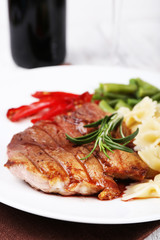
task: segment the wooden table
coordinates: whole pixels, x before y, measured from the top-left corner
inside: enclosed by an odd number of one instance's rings
[[[135,224],[113,225],[107,225],[85,224],[77,223],[61,221],[42,217],[30,214],[7,206],[3,204],[0,204],[0,239],[3,240],[100,240],[104,239],[111,240],[141,240],[147,237],[152,232],[157,229],[160,225],[160,221],[156,221],[148,223]]]

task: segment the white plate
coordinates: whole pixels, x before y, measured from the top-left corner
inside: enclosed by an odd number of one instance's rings
[[[4,79],[0,83],[0,160],[0,201],[8,205],[24,211],[47,217],[64,220],[87,223],[110,224],[135,223],[156,220],[160,220],[160,199],[154,199],[136,200],[127,202],[123,202],[119,199],[108,201],[101,201],[93,197],[66,197],[55,195],[51,195],[42,193],[33,189],[23,182],[11,175],[8,169],[4,168],[3,165],[7,160],[6,147],[14,133],[22,131],[31,124],[29,121],[25,121],[18,123],[12,123],[6,119],[5,114],[8,108],[15,107],[24,104],[28,104],[34,100],[30,97],[30,94],[38,90],[42,90],[55,91],[60,90],[80,93],[89,90],[91,93],[96,88],[100,82],[109,82],[128,83],[129,78],[139,77],[160,87],[160,74],[146,72],[129,69],[98,67],[70,67],[54,67],[30,70],[26,70],[18,68],[16,72],[9,73],[5,73]]]

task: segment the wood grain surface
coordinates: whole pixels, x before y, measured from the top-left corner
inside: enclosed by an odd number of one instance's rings
[[[112,225],[83,224],[79,223],[68,222],[46,218],[27,213],[10,207],[0,203],[0,239],[3,240],[65,240],[101,240],[105,239],[110,240],[141,240],[145,238],[151,234],[155,230],[160,226],[160,221],[156,221],[152,222],[136,224]]]

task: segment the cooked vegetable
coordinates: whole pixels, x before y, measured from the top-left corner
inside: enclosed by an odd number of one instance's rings
[[[50,100],[46,99],[48,100],[42,100],[38,102],[35,102],[29,105],[25,105],[17,108],[13,108],[9,109],[7,113],[7,117],[12,121],[17,121],[23,118],[29,117],[37,113],[43,109],[46,108],[52,107],[53,105],[57,105],[61,103],[62,102],[52,99],[54,100]]]
[[[131,108],[139,102],[140,102],[140,99],[128,98],[127,101],[128,104]]]
[[[146,96],[148,96],[152,98],[152,99],[160,102],[160,90],[156,87],[146,82],[139,78],[134,78],[136,79],[131,79],[129,80],[129,84],[124,84],[108,83],[100,84],[98,89],[96,89],[94,94],[93,97],[94,100],[103,100],[103,104],[100,101],[100,107],[104,110],[105,103],[104,101],[106,101],[108,105],[106,109],[110,109],[111,106],[112,110],[107,112],[113,112],[123,106],[123,107],[127,107],[131,109],[141,100]]]
[[[101,100],[99,104],[100,107],[103,111],[111,113],[115,112],[115,110],[111,107],[112,106],[108,104],[107,101],[103,100]]]
[[[34,102],[29,105],[25,105],[17,108],[13,108],[9,109],[7,113],[7,117],[13,122],[21,120],[21,119],[33,116],[39,115],[38,117],[31,120],[34,123],[39,120],[53,120],[54,116],[58,115],[59,114],[67,113],[68,111],[72,111],[74,110],[76,105],[82,104],[87,102],[91,102],[92,96],[93,95],[88,92],[86,92],[80,95],[76,94],[61,92],[37,92],[32,95],[32,96],[39,99],[37,102]]]
[[[62,98],[69,99],[73,98],[71,99],[76,99],[80,97],[78,96],[80,95],[71,93],[63,92],[48,92],[38,91],[33,94],[31,95],[34,97],[40,99],[48,97],[51,97],[55,99],[56,98]]]
[[[75,108],[75,106],[73,102],[68,103],[62,102],[61,104],[57,104],[56,108],[55,106],[54,106],[47,111],[42,115],[40,115],[42,116],[38,118],[34,118],[30,121],[33,123],[35,123],[40,120],[53,120],[53,117],[57,115],[67,113],[69,111],[73,111]]]
[[[100,89],[102,89],[102,92],[106,93],[104,92],[119,94],[134,94],[137,89],[137,85],[135,84],[131,84],[127,85],[123,84],[109,83],[105,83],[107,84],[100,84]]]
[[[160,101],[160,92],[157,93],[151,97],[153,101],[154,100],[158,102]]]
[[[146,82],[139,78],[135,78],[137,79],[130,79],[130,84],[133,85],[137,85],[137,90],[136,94],[138,98],[142,98],[146,96],[152,96],[158,92],[159,90],[158,88],[152,85],[147,82]]]
[[[101,83],[98,89],[96,89],[94,94],[90,94],[88,91],[82,94],[77,94],[65,92],[52,92],[38,91],[31,95],[38,100],[28,105],[21,106],[17,108],[13,108],[9,109],[7,113],[7,117],[13,122],[18,121],[24,118],[35,116],[35,118],[31,120],[34,123],[39,120],[53,120],[54,116],[61,114],[65,114],[69,111],[73,111],[77,105],[93,101],[98,104],[99,104],[100,108],[107,112],[113,113],[121,107],[127,107],[131,109],[140,101],[141,101],[144,96],[150,96],[154,100],[160,102],[160,90],[156,87],[146,82],[139,78],[130,79],[129,84],[125,84],[107,83],[103,84]]]
[[[111,152],[116,149],[132,153],[134,151],[128,147],[124,146],[127,144],[138,134],[138,129],[133,133],[129,136],[125,137],[122,131],[122,126],[121,128],[123,118],[121,114],[117,113],[115,113],[110,116],[106,116],[102,119],[98,121],[88,125],[84,126],[88,128],[92,127],[96,127],[101,126],[96,130],[86,135],[80,137],[74,138],[73,138],[67,134],[66,135],[67,139],[72,142],[78,145],[81,145],[93,142],[95,142],[92,151],[85,157],[81,159],[83,160],[89,158],[96,148],[98,145],[100,149],[100,151],[103,151],[105,155],[109,158],[110,158],[106,151],[107,150]],[[122,137],[123,138],[115,139],[117,138],[112,138],[111,133],[116,127],[120,126],[120,133]]]
[[[96,88],[95,93],[93,96],[93,100],[98,100],[107,99],[111,99],[113,100],[118,98],[119,99],[125,99],[128,97],[122,94],[113,93],[107,92],[102,91],[102,88],[99,92],[98,89],[97,90]]]
[[[117,110],[121,107],[125,107],[130,108],[130,105],[123,101],[124,100],[119,100],[115,106],[115,110]]]
[[[115,107],[115,106],[120,99],[112,99],[114,100],[109,100],[108,103],[111,107]]]

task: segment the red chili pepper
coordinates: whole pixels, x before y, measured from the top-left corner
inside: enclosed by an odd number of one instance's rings
[[[26,109],[27,109],[28,106],[26,105],[22,105],[24,106],[21,106],[17,108],[12,108],[8,110],[6,116],[7,114],[7,118],[8,118],[12,121],[13,116],[18,113],[18,112],[23,111]]]
[[[19,108],[15,108],[9,109],[7,113],[7,117],[12,121],[14,122],[26,117],[32,116],[32,115],[37,113],[42,110],[42,109],[51,107],[61,102],[60,100],[58,101],[53,99],[52,101],[41,101],[35,102],[29,105],[20,107]]]
[[[91,102],[93,94],[91,94],[88,92],[84,92],[84,93],[80,95],[80,99],[85,102]]]
[[[48,97],[57,98],[67,98],[72,99],[70,98],[75,99],[76,99],[81,95],[71,93],[63,92],[46,92],[38,91],[33,94],[31,95],[34,97],[40,99]]]
[[[82,94],[76,94],[64,92],[44,92],[38,91],[31,95],[34,97],[40,99],[57,99],[61,98],[62,99],[66,99],[81,100],[85,102],[90,102],[92,98],[93,94],[88,93],[90,92],[85,92]]]
[[[9,109],[7,113],[7,117],[12,121],[17,121],[23,118],[29,117],[37,114],[43,110],[48,110],[40,117],[32,120],[32,122],[34,122],[40,120],[50,119],[59,114],[65,113],[72,110],[73,111],[76,105],[82,104],[86,102],[90,102],[92,98],[93,95],[88,92],[86,92],[80,95],[79,94],[75,94],[64,92],[37,92],[32,95],[32,96],[39,99],[40,100],[29,105],[26,105],[16,108]]]
[[[32,119],[31,122],[34,123],[40,120],[53,120],[53,118],[57,115],[67,113],[69,111],[74,110],[75,107],[73,103],[60,103],[62,104],[58,104],[57,106],[51,108],[45,113],[41,116],[42,117]]]

